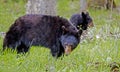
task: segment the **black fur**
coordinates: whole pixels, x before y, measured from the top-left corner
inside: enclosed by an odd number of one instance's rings
[[[77,28],[70,23],[67,19],[57,16],[42,15],[34,14],[30,14],[28,15],[23,16],[19,18],[18,18],[12,26],[11,26],[4,39],[3,46],[3,50],[6,50],[4,49],[9,48],[16,49],[18,53],[24,52],[28,52],[28,51],[32,44],[33,45],[39,45],[50,48],[51,52],[53,56],[58,57],[62,55],[62,50],[61,52],[62,48],[61,50],[62,47],[60,46],[60,42],[59,38],[64,34],[69,33],[73,35],[77,35],[78,33],[78,32]]]
[[[92,27],[93,23],[92,25],[93,21],[88,12],[84,13],[83,11],[81,14],[75,14],[71,16],[70,20],[72,23],[73,24],[77,27],[77,29],[87,30],[87,28],[90,24]]]
[[[72,50],[76,48],[80,41],[80,37],[82,34],[83,30],[87,30],[88,26],[91,25],[92,25],[93,20],[92,19],[89,15],[88,11],[87,13],[82,12],[81,14],[75,14],[71,16],[70,20],[75,27],[76,25],[76,27],[79,31],[79,35],[77,36],[70,34],[66,34],[61,36],[60,41],[64,49],[65,49],[67,45],[68,45],[72,46]]]
[[[68,45],[72,46],[72,50],[76,48],[79,43],[80,39],[79,40],[80,37],[78,35],[78,37],[71,34],[64,34],[66,35],[62,35],[60,38],[61,43],[64,49],[66,49],[64,48]]]

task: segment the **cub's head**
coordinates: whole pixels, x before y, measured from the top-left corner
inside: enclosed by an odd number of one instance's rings
[[[93,26],[93,21],[88,12],[84,13],[86,12],[82,12],[81,14],[82,18],[82,21],[81,26],[82,30],[85,30],[89,27],[93,27],[94,25]]]

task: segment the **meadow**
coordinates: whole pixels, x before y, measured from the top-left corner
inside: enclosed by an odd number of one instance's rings
[[[32,46],[30,50],[26,55],[22,55],[22,54],[17,55],[16,51],[7,50],[4,52],[2,52],[2,49],[3,39],[0,35],[0,72],[111,72],[109,71],[116,72],[112,70],[120,71],[120,46],[120,12],[117,10],[112,10],[114,11],[102,9],[97,9],[89,8],[88,10],[90,14],[93,19],[94,23],[94,27],[88,29],[88,33],[84,40],[82,40],[75,50],[68,56],[61,57],[57,59],[53,58],[50,53],[50,50],[47,48],[42,47],[38,46]],[[25,14],[25,8],[26,0],[5,0],[0,0],[0,32],[4,32],[8,31],[9,27],[14,23],[15,19]],[[79,13],[79,0],[74,0],[73,2],[70,0],[58,0],[57,9],[57,14],[66,18],[69,19],[71,15],[75,13]],[[120,5],[120,1],[118,0],[116,0],[117,5]]]

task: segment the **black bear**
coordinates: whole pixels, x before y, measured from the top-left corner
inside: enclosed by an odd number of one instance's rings
[[[70,52],[76,48],[80,41],[80,38],[82,34],[83,30],[87,30],[88,27],[92,27],[93,25],[93,21],[91,17],[90,17],[88,12],[84,13],[86,12],[82,12],[81,14],[75,14],[71,16],[70,21],[71,21],[73,25],[77,27],[78,30],[79,28],[79,33],[78,34],[80,35],[76,36],[71,34],[67,34],[63,35],[60,37],[60,41],[64,49],[63,51],[64,51],[66,55],[70,54]]]
[[[78,29],[66,19],[58,16],[43,15],[33,14],[29,14],[18,18],[15,22],[10,28],[6,34],[5,38],[4,39],[3,46],[3,50],[5,50],[7,48],[16,49],[18,53],[25,52],[25,53],[28,52],[29,49],[31,45],[40,45],[45,47],[50,48],[52,55],[53,56],[58,57],[62,55],[61,49],[62,50],[63,50],[61,46],[59,38],[64,34],[68,34],[67,33],[77,36],[75,35],[78,35]]]
[[[93,26],[93,21],[88,12],[82,12],[79,14],[75,14],[71,16],[70,20],[72,23],[73,24],[77,27],[77,29],[87,30],[88,27],[93,27],[94,25]]]

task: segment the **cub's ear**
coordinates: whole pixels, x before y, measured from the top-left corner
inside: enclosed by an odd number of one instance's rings
[[[83,12],[81,13],[83,18],[86,18],[86,14]]]
[[[89,15],[89,12],[86,12],[86,15]]]
[[[65,26],[62,26],[62,29],[65,30]]]

